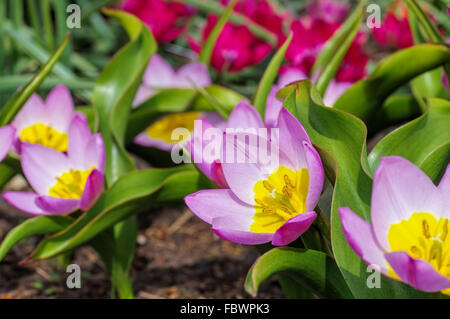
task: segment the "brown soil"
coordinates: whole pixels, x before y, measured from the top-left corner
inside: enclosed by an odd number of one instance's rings
[[[140,227],[137,252],[133,264],[134,290],[136,298],[250,298],[243,288],[246,273],[258,255],[254,248],[235,244],[220,239],[213,234],[208,225],[197,218],[182,205],[175,207],[166,207],[140,215],[139,219]],[[43,261],[23,266],[17,264],[34,249],[40,238],[35,237],[23,241],[12,249],[0,264],[0,298],[110,298],[110,282],[102,264],[93,248],[85,246],[75,249],[72,262],[79,264],[82,270],[82,287],[78,289],[67,289],[65,282],[68,275],[56,260]],[[4,238],[8,231],[25,219],[26,215],[11,208],[1,199],[0,204],[0,241]],[[282,298],[283,295],[277,283],[273,280],[263,285],[258,298]]]

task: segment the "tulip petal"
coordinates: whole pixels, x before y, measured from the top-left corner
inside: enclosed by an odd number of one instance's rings
[[[36,205],[49,214],[54,215],[59,215],[72,213],[78,209],[80,204],[80,199],[75,199],[59,198],[45,195],[41,195],[36,198]]]
[[[390,265],[394,271],[402,281],[414,287],[415,289],[427,292],[436,292],[450,288],[450,279],[438,273],[427,261],[410,257],[408,253],[404,251],[395,251],[397,252],[386,253],[385,256]]]
[[[217,217],[212,220],[212,228],[216,235],[222,238],[239,244],[250,245],[256,245],[265,243],[271,241],[273,237],[273,233],[254,233],[249,231],[250,226],[253,222],[252,217],[240,216],[229,215],[227,216]]]
[[[239,128],[243,129],[254,128],[256,129],[265,127],[260,115],[254,107],[244,100],[236,105],[231,113],[227,122],[227,128],[235,128],[233,129]],[[258,131],[254,131],[255,135]]]
[[[282,226],[277,230],[273,236],[272,243],[275,246],[284,246],[294,241],[306,231],[310,226],[316,218],[317,214],[313,211],[311,211],[306,213],[300,214],[290,219]]]
[[[81,199],[80,208],[85,211],[89,210],[98,199],[100,196],[104,188],[104,175],[100,170],[94,169],[88,177],[85,186]]]
[[[224,138],[225,148],[225,153],[222,160],[222,167],[225,178],[232,191],[243,201],[252,205],[255,203],[254,196],[254,186],[257,181],[265,179],[279,166],[279,158],[283,156],[280,154],[270,154],[268,163],[263,162],[260,157],[261,152],[259,148],[265,148],[269,142],[262,137],[254,134],[240,133],[234,134],[225,134]]]
[[[8,126],[0,127],[0,160],[1,162],[8,153],[12,146],[13,140],[14,142],[15,132],[15,128],[10,125],[6,125]]]
[[[60,132],[67,132],[68,130],[74,115],[74,105],[72,97],[70,91],[63,85],[58,85],[50,92],[45,101],[45,108],[47,115],[49,119],[49,125],[53,128]]]
[[[304,140],[303,145],[305,152],[309,175],[309,183],[307,199],[306,206],[306,211],[312,211],[318,203],[323,187],[324,180],[325,176],[323,167],[321,159],[319,155],[313,146]]]
[[[70,168],[68,157],[62,153],[50,148],[45,147],[39,144],[35,144],[23,143],[22,146],[21,163],[24,174],[30,184],[37,193],[42,195],[47,194],[49,189],[56,183],[56,177],[62,176],[62,173],[69,171],[71,167]]]
[[[36,205],[36,198],[40,196],[36,193],[30,192],[5,192],[2,196],[9,204],[17,209],[33,216],[47,215],[51,214],[49,212],[45,211]]]
[[[189,151],[193,160],[196,165],[205,175],[216,183],[220,188],[228,188],[222,169],[221,164],[217,162],[220,161],[221,155],[223,136],[222,131],[214,125],[208,120],[200,117],[195,123],[194,132],[191,138],[187,143],[186,147]],[[211,150],[211,154],[204,152],[207,145]],[[213,149],[214,149],[217,154],[213,154]]]
[[[86,148],[92,136],[88,126],[87,120],[83,117],[79,115],[76,115],[71,122],[69,130],[68,155],[74,167],[80,168],[84,167]]]
[[[11,124],[16,128],[16,132],[19,136],[22,130],[28,127],[38,123],[49,124],[49,119],[46,112],[44,103],[40,96],[35,93],[30,97],[16,116]]]
[[[150,60],[143,77],[143,81],[144,85],[150,88],[165,88],[172,87],[176,84],[175,79],[175,73],[173,69],[169,63],[165,61],[162,57],[155,53]]]
[[[195,215],[207,223],[212,224],[213,219],[219,217],[227,215],[231,218],[243,216],[244,217],[251,218],[255,212],[252,206],[246,204],[241,201],[234,195],[230,189],[211,189],[209,190],[204,190],[196,192],[185,197],[185,203]]]
[[[295,167],[292,168],[299,169],[305,167],[307,168],[307,162],[305,150],[302,146],[303,140],[311,144],[310,140],[306,132],[303,127],[297,119],[290,113],[284,108],[281,109],[278,121],[279,135],[279,141],[281,150],[286,154],[293,163]]]
[[[193,88],[198,87],[202,88],[211,85],[211,79],[206,66],[202,63],[188,63],[180,68],[176,73],[176,78],[177,86],[187,88]]]
[[[374,233],[372,225],[360,217],[347,207],[339,208],[338,212],[341,218],[341,224],[346,238],[350,246],[363,261],[369,265],[376,265],[377,270],[384,274],[388,274],[388,268],[386,260],[384,256],[384,252],[379,245]]]
[[[381,158],[379,166],[374,175],[372,196],[371,203],[371,216],[375,234],[380,244],[387,252],[391,249],[387,238],[390,226],[403,220],[407,220],[414,212],[428,212],[436,215],[441,213],[442,209],[442,201],[439,195],[437,188],[424,172],[422,172],[418,167],[401,157],[395,156]]]

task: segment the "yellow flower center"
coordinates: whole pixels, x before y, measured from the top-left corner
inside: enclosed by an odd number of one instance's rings
[[[39,123],[28,127],[22,130],[19,137],[22,142],[26,142],[36,144],[40,144],[44,146],[52,148],[58,151],[63,152],[67,151],[68,147],[68,135],[60,132],[44,124]]]
[[[390,245],[391,251],[406,251],[411,257],[424,260],[430,263],[437,272],[446,277],[450,278],[450,245],[449,220],[445,218],[441,218],[437,219],[433,214],[425,212],[415,212],[408,220],[404,220],[391,226],[388,233],[388,240]],[[397,277],[391,267],[389,270],[390,274]],[[450,294],[450,289],[446,289],[443,293]]]
[[[72,169],[68,172],[63,173],[61,176],[56,178],[57,180],[56,184],[49,190],[49,195],[54,197],[70,199],[80,199],[82,196],[88,176],[90,175],[94,168],[94,167],[89,170],[85,171],[75,170]]]
[[[288,220],[299,214],[306,213],[306,201],[308,192],[309,180],[309,171],[305,168],[294,171],[281,165],[277,170],[270,175],[266,179],[258,181],[254,186],[255,200],[256,204],[254,206],[256,212],[252,219],[254,221],[250,227],[250,232],[261,233],[274,233]]]
[[[172,138],[172,132],[177,128],[185,128],[192,133],[194,129],[194,121],[200,117],[200,112],[186,112],[184,113],[177,113],[168,115],[157,121],[147,128],[146,132],[150,138],[156,138],[162,140],[167,143],[171,143],[176,142]]]

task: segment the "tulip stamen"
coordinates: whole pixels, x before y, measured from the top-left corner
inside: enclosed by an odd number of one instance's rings
[[[34,144],[39,144],[44,146],[49,147],[61,152],[66,152],[68,148],[68,135],[60,132],[51,127],[41,123],[40,123],[29,126],[21,131],[19,137],[22,142],[26,142]]]
[[[254,232],[274,232],[288,220],[301,213],[306,213],[306,203],[309,181],[308,170],[305,168],[295,171],[286,167],[281,166],[271,174],[264,179],[257,182],[254,187],[255,197],[255,203],[254,207],[256,212],[253,218],[254,222],[249,229]]]
[[[63,173],[62,175],[56,178],[56,183],[49,191],[49,195],[60,198],[75,199],[81,199],[88,177],[94,168],[90,168],[92,169],[86,171],[74,170],[72,169],[68,172]]]

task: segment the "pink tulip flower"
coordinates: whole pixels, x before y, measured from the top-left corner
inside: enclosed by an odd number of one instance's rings
[[[212,225],[212,229],[219,237],[236,243],[254,245],[270,242],[274,245],[281,246],[289,244],[305,232],[316,218],[315,207],[319,199],[324,179],[324,172],[320,158],[303,127],[286,109],[281,109],[276,128],[280,136],[277,141],[259,136],[257,145],[244,145],[234,142],[234,138],[226,138],[231,135],[226,131],[223,138],[224,154],[231,150],[239,158],[245,158],[244,162],[232,162],[224,159],[220,159],[221,174],[228,188],[203,190],[187,196],[185,200],[186,204],[199,218]],[[258,112],[247,103],[241,102],[235,108],[229,118],[227,126],[257,130],[266,127]],[[255,158],[255,154],[260,154],[268,146],[278,149],[279,161],[267,163]],[[235,133],[238,137],[243,134],[252,138],[252,133]],[[208,172],[206,164],[199,169]]]
[[[371,224],[357,215],[349,207],[339,208],[339,212],[344,233],[351,247],[367,264],[371,265],[385,275],[410,285],[416,289],[427,292],[440,292],[450,294],[450,236],[449,232],[450,206],[450,164],[447,168],[446,172],[437,186],[417,167],[404,158],[393,156],[382,158],[374,176],[371,203]]]
[[[152,32],[157,42],[162,43],[170,42],[176,39],[184,31],[187,19],[194,13],[194,10],[190,7],[182,3],[174,1],[154,0],[125,0],[122,5],[123,10],[136,16],[146,24]]]
[[[100,134],[92,135],[84,118],[77,115],[72,121],[68,130],[69,136],[67,153],[63,153],[51,148],[38,144],[23,142],[21,146],[21,163],[24,175],[35,192],[5,192],[2,197],[10,204],[23,212],[33,215],[57,215],[71,213],[79,209],[88,210],[97,200],[104,188],[104,173],[105,156],[103,142]]]

